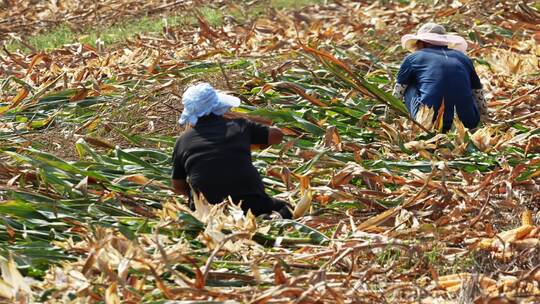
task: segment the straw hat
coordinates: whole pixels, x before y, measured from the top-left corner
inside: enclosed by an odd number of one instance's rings
[[[414,51],[415,49],[416,42],[420,40],[434,45],[444,46],[464,52],[466,51],[468,45],[464,38],[456,35],[451,34],[447,34],[445,29],[442,25],[434,23],[426,23],[418,30],[417,34],[408,34],[404,35],[401,39],[402,47],[410,51]]]

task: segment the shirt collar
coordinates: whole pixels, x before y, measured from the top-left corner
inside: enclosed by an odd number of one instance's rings
[[[213,114],[212,112],[211,114],[203,116],[198,118],[197,125],[215,121],[222,120],[224,119],[223,116]]]

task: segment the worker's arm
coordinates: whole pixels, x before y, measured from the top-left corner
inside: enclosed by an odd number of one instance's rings
[[[271,127],[248,120],[246,125],[246,129],[247,129],[250,135],[251,149],[263,149],[268,147],[272,145],[278,144],[282,142],[284,134],[279,128],[275,127]]]
[[[173,187],[173,191],[177,194],[188,196],[189,196],[190,190],[190,188],[186,180],[180,179],[171,179],[172,187]]]
[[[268,130],[268,134],[267,141],[266,143],[252,144],[251,149],[254,150],[261,149],[265,149],[272,145],[278,144],[282,142],[284,135],[284,134],[279,128],[275,127],[269,127]]]
[[[392,94],[395,97],[403,101],[406,90],[408,86],[414,79],[414,72],[412,63],[414,59],[413,55],[408,55],[405,59],[401,65],[396,78],[396,82]]]
[[[187,178],[187,173],[185,169],[184,162],[182,155],[184,148],[180,137],[176,142],[172,157],[172,166],[171,183],[173,191],[177,194],[184,195],[189,197],[190,191],[190,187],[186,180]]]

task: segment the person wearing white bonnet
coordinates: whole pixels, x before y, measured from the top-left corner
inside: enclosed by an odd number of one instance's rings
[[[434,108],[436,114],[444,99],[445,109],[443,119],[443,132],[448,131],[451,127],[455,111],[466,128],[475,128],[481,120],[485,120],[487,116],[487,107],[480,80],[475,70],[473,63],[465,53],[468,45],[465,39],[457,35],[447,33],[442,25],[434,23],[426,23],[420,27],[417,33],[404,35],[401,40],[402,47],[414,53],[408,55],[400,66],[393,93],[395,97],[403,99],[410,113],[414,118],[422,105]]]
[[[183,125],[191,125],[177,139],[173,153],[171,182],[175,192],[188,197],[191,206],[193,209],[193,194],[198,196],[202,195],[209,203],[214,204],[220,203],[229,198],[235,203],[240,203],[245,213],[249,210],[256,216],[275,212],[283,218],[291,218],[292,214],[285,202],[272,198],[266,194],[262,180],[251,159],[251,145],[269,145],[281,143],[284,135],[279,128],[269,127],[244,119],[226,119],[223,115],[231,109],[240,105],[240,98],[216,91],[209,83],[200,83],[188,88],[182,96],[183,110],[178,122]]]
[[[182,96],[183,110],[179,119],[179,123],[182,124],[196,125],[198,118],[212,113],[216,115],[222,115],[229,111],[233,107],[238,107],[240,104],[240,99],[234,96],[229,95],[216,91],[209,83],[199,83],[199,84],[189,87]]]

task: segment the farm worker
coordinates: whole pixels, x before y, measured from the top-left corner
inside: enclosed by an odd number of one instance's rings
[[[222,116],[232,108],[240,106],[240,98],[216,91],[209,83],[200,83],[188,88],[181,97],[184,108],[179,119],[179,124],[191,126],[177,139],[173,153],[172,178],[174,192],[187,196],[193,204],[192,191],[198,195],[202,193],[208,202],[212,204],[218,204],[230,197],[234,203],[241,203],[241,207],[246,213],[249,208],[255,216],[265,214],[269,215],[274,211],[280,214],[282,218],[291,218],[292,215],[285,202],[272,198],[265,193],[264,185],[258,172],[252,163],[251,154],[251,144],[267,146],[280,143],[284,135],[279,128],[265,126],[245,119],[227,119]]]
[[[484,120],[487,114],[487,107],[481,83],[473,64],[469,57],[465,55],[468,43],[461,37],[456,35],[448,34],[443,26],[435,23],[426,23],[419,29],[417,34],[408,34],[402,37],[401,41],[403,48],[414,52],[406,57],[400,67],[393,93],[395,97],[405,100],[406,106],[411,115],[415,117],[422,104],[434,109],[436,114],[444,99],[443,132],[448,131],[451,127],[455,110],[464,126],[471,129],[477,126],[481,118]]]

